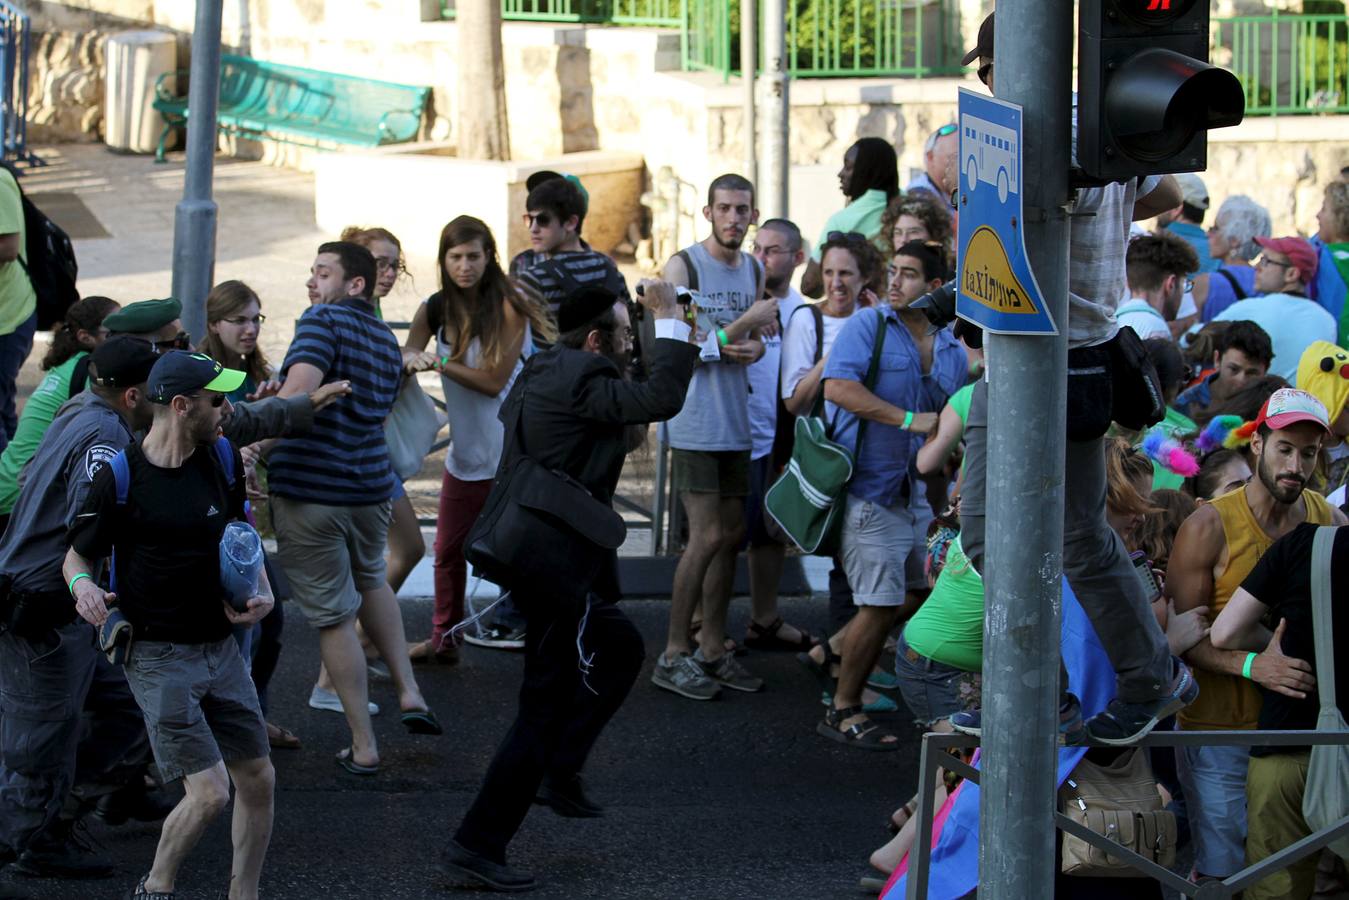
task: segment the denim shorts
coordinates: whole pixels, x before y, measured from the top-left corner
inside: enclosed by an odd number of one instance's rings
[[[901,606],[908,591],[927,589],[925,569],[926,533],[932,515],[924,502],[916,501],[914,507],[901,503],[889,508],[848,494],[846,501],[841,540],[841,557],[856,606]]]
[[[1247,796],[1246,787],[1249,759],[1249,747],[1204,746],[1176,748],[1178,776],[1184,793],[1186,809],[1195,850],[1195,868],[1201,874],[1224,878],[1244,868],[1247,825]]]
[[[981,677],[979,673],[966,671],[936,661],[922,655],[910,647],[901,631],[896,652],[896,673],[902,698],[912,714],[917,725],[926,730],[936,723],[962,711],[980,708]]]
[[[234,637],[203,644],[180,644],[152,641],[136,641],[125,669],[128,683],[144,717],[156,762],[166,782],[207,770],[220,763],[268,757],[270,751],[266,729],[253,683],[246,671]]]

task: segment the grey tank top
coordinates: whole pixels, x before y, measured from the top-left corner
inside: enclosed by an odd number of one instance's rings
[[[749,384],[745,365],[703,361],[694,373],[682,411],[668,422],[669,443],[677,449],[711,451],[749,451],[752,445],[748,402]],[[713,258],[699,242],[686,249],[696,271],[697,292],[706,299],[705,311],[717,327],[723,327],[741,316],[754,302],[757,284],[758,263],[748,254],[741,251],[738,266],[729,266]]]

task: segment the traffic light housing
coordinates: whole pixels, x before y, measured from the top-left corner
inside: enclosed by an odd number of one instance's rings
[[[1244,115],[1244,92],[1238,79],[1228,71],[1209,65],[1209,0],[1082,0],[1079,17],[1077,143],[1077,165],[1090,177],[1106,181],[1122,180],[1140,175],[1200,171],[1207,167],[1207,129],[1239,125]]]

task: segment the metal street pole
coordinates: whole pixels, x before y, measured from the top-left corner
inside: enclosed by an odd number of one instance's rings
[[[989,422],[987,457],[986,587],[979,890],[982,900],[1021,900],[1053,896],[1056,831],[1054,827],[1061,584],[1063,533],[1067,336],[1068,197],[1071,131],[1071,71],[1074,13],[1072,0],[999,0],[996,19],[995,96],[1023,106],[1024,145],[1023,226],[1031,266],[1059,332],[1056,336],[988,336]]]
[[[786,0],[764,0],[763,57],[760,98],[763,102],[763,176],[760,188],[760,206],[763,219],[789,216],[789,180],[790,158],[788,146],[788,135],[790,107],[786,39]]]
[[[213,282],[217,215],[217,206],[212,197],[213,167],[215,153],[220,72],[222,9],[223,0],[197,0],[195,28],[193,33],[189,96],[190,119],[187,129],[187,167],[183,198],[176,207],[173,254],[172,294],[183,303],[182,324],[195,343],[203,339],[206,331],[205,301]]]
[[[757,0],[740,0],[741,28],[740,37],[743,98],[744,176],[757,186],[758,180],[755,83],[757,68]]]

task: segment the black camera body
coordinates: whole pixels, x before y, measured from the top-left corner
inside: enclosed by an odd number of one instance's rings
[[[982,349],[982,330],[960,318],[956,315],[956,301],[958,292],[957,279],[951,279],[937,288],[913,301],[908,307],[923,313],[935,330],[939,330],[954,322],[952,330],[955,337],[962,340],[973,349]]]

